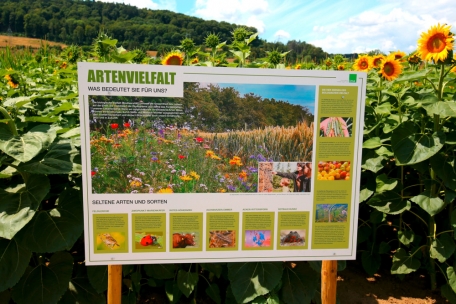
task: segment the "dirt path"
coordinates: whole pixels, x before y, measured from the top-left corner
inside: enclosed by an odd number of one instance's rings
[[[429,278],[422,274],[411,274],[406,276],[402,282],[398,277],[385,273],[375,274],[372,278],[363,272],[360,266],[355,262],[348,262],[345,270],[339,273],[337,286],[338,296],[341,304],[387,304],[391,303],[398,304],[438,304],[449,303],[440,295],[440,291],[432,292],[429,288]]]

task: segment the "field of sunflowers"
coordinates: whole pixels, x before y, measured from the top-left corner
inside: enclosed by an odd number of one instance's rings
[[[261,60],[249,60],[249,45],[257,37],[242,27],[235,29],[231,43],[222,42],[216,34],[209,34],[204,41],[210,52],[202,52],[188,37],[161,59],[149,58],[139,50],[127,51],[117,45],[117,41],[102,32],[94,42],[90,53],[71,45],[61,52],[43,45],[38,51],[0,49],[0,303],[106,303],[107,266],[85,267],[84,259],[78,91],[76,62],[82,61],[239,67],[364,71],[368,73],[358,231],[358,258],[367,274],[372,275],[383,268],[405,280],[408,274],[418,272],[429,276],[429,289],[438,290],[451,303],[456,303],[456,210],[453,205],[456,197],[455,147],[456,143],[456,61],[453,54],[454,38],[450,25],[436,24],[418,38],[416,51],[409,54],[399,51],[371,56],[361,54],[353,63],[338,54],[321,62],[287,62],[285,53],[271,51]],[[253,163],[279,153],[270,148],[279,140],[292,151],[297,138],[308,146],[313,136],[307,123],[289,129],[273,126],[271,130],[238,131],[227,134],[186,133],[171,126],[155,129],[112,123],[92,132],[92,148],[99,158],[92,172],[95,192],[177,192],[256,191],[252,182],[258,174],[250,169]],[[142,302],[152,292],[173,303],[320,303],[320,262],[281,262],[139,265],[123,266],[122,303]],[[123,148],[122,155],[129,155],[132,145],[148,160],[136,162],[136,155],[122,159],[116,158],[116,151]],[[169,173],[165,176],[146,176],[145,170],[151,166],[160,166]],[[208,164],[217,163],[204,168],[188,161],[190,155]],[[305,150],[299,158],[308,161],[312,157]],[[278,133],[264,144],[266,133]],[[154,147],[153,151],[143,151],[145,142]],[[238,147],[249,144],[250,149],[241,153]],[[338,262],[340,272],[345,268],[345,262]],[[257,284],[247,284],[254,277]]]

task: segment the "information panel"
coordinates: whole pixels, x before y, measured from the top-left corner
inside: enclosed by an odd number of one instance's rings
[[[80,101],[86,261],[87,265],[204,262],[311,260],[339,260],[356,259],[357,226],[366,74],[361,72],[218,68],[95,63],[78,63]]]

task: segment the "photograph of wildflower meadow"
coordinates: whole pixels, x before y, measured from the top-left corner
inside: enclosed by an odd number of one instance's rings
[[[258,163],[266,161],[311,161],[312,155],[315,86],[205,83],[185,83],[183,98],[163,97],[103,96],[89,96],[92,193],[197,193],[258,192]]]

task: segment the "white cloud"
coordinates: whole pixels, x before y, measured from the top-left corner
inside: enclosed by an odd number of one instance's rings
[[[101,0],[104,2],[119,3],[128,4],[133,6],[137,6],[139,8],[146,8],[156,10],[160,9],[161,10],[167,10],[176,11],[176,1],[174,0],[155,0],[157,1],[149,0]]]
[[[195,11],[194,15],[207,20],[211,20],[224,21],[241,25],[254,26],[261,33],[263,33],[265,29],[265,25],[263,18],[269,11],[268,9],[269,5],[267,0],[258,0],[254,1],[248,0],[234,0],[230,1],[220,0],[197,0],[195,6]]]
[[[278,30],[274,35],[275,39],[282,42],[282,43],[286,43],[286,41],[290,39],[291,35],[287,31],[283,30]]]
[[[449,19],[453,19],[453,25],[456,26],[456,8],[444,7],[440,5],[449,4],[446,0],[433,2],[433,9],[429,10],[429,1],[418,0],[418,3],[412,2],[403,3],[402,7],[398,7],[384,11],[378,10],[367,10],[344,21],[328,25],[317,25],[313,27],[313,39],[308,42],[318,46],[330,53],[349,53],[353,52],[360,53],[375,49],[379,49],[387,54],[390,51],[400,50],[410,52],[414,51],[417,46],[417,41],[421,32],[425,31],[432,25],[447,22],[451,24]]]
[[[247,26],[255,27],[258,31],[259,35],[260,34],[264,33],[265,27],[265,25],[263,21],[259,19],[254,15],[249,17],[246,23]]]

